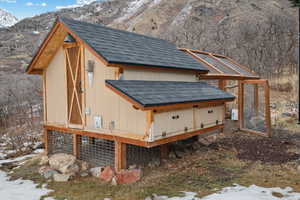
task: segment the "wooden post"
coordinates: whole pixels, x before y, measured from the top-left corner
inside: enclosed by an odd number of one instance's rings
[[[77,159],[79,156],[79,150],[78,146],[80,145],[79,142],[80,142],[80,138],[79,137],[81,136],[74,134],[73,135],[73,154]]]
[[[242,129],[244,121],[243,117],[244,113],[243,111],[244,107],[244,85],[241,80],[240,82],[239,80],[238,86],[239,84],[238,91],[238,114],[239,128]]]
[[[270,104],[270,90],[269,83],[270,82],[266,81],[265,86],[265,112],[266,120],[265,118],[266,122],[267,130],[268,137],[272,137],[271,123]]]
[[[218,85],[219,85],[219,89],[224,90],[222,91],[226,91],[226,80],[219,80]],[[223,120],[227,119],[226,118],[226,114],[227,110],[226,103],[224,103],[224,109]],[[223,127],[221,130],[222,134],[224,131]]]
[[[254,107],[256,115],[258,115],[259,111],[259,91],[258,84],[254,84]]]
[[[49,153],[49,136],[48,131],[45,127],[44,130],[44,137],[45,151],[46,155],[50,154]]]
[[[117,172],[123,169],[126,169],[126,144],[118,141],[115,141],[115,169]]]
[[[219,89],[223,90],[224,92],[226,89],[226,80],[219,80],[218,83]]]
[[[168,158],[169,153],[169,149],[168,144],[163,144],[165,145],[161,145],[160,148],[160,160],[162,161],[164,159]]]

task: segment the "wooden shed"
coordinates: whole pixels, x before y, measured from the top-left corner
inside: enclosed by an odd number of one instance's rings
[[[37,52],[27,69],[27,73],[43,75],[44,101],[44,123],[46,150],[49,154],[59,152],[72,153],[80,159],[89,161],[97,165],[110,165],[119,170],[137,162],[143,162],[147,157],[156,158],[165,153],[168,143],[215,131],[222,131],[225,121],[225,103],[235,101],[235,96],[225,91],[224,86],[220,89],[202,81],[211,78],[218,79],[210,73],[221,72],[204,60],[197,58],[191,50],[177,49],[176,46],[166,41],[146,36],[79,21],[63,18],[58,18],[49,34]],[[246,79],[259,79],[250,71]],[[238,77],[236,71],[232,69],[233,77]],[[220,79],[219,83],[223,83],[224,79]],[[222,76],[228,78],[232,78],[232,76]]]

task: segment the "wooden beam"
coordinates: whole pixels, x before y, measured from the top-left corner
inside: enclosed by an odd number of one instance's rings
[[[238,95],[238,114],[239,128],[242,129],[244,122],[244,110],[243,112],[244,104],[244,85],[241,80],[240,82],[239,80]]]
[[[126,144],[123,143],[118,141],[115,141],[115,168],[117,172],[118,172],[123,169],[126,169]]]
[[[203,80],[213,80],[217,79],[220,80],[218,79],[229,80],[247,80],[252,79],[256,80],[261,78],[257,77],[253,77],[238,75],[222,74],[207,74],[205,75],[200,75],[199,77]]]
[[[44,131],[44,137],[45,151],[46,155],[50,154],[49,153],[49,134],[47,129],[42,130]]]
[[[43,84],[43,104],[44,120],[44,124],[48,123],[47,122],[47,92],[46,92],[47,90],[46,79],[47,81],[46,76],[46,69],[43,73],[43,78],[42,76]]]
[[[258,115],[259,111],[259,89],[258,84],[254,84],[254,98],[253,96],[254,100],[254,107],[256,115]]]
[[[209,104],[195,105],[191,107],[198,108],[204,108],[213,107],[217,107],[222,105],[225,104],[221,102],[219,103],[213,103]],[[173,109],[175,108],[163,109],[155,110],[155,109],[153,110],[155,114],[156,113],[161,113],[173,111],[179,111],[185,109],[187,109],[187,107],[179,107],[181,108],[177,108]]]
[[[151,137],[150,132],[151,127],[154,121],[154,114],[153,110],[148,110],[150,111],[146,111],[146,127],[145,134],[143,138],[144,139]]]
[[[163,159],[167,159],[169,155],[169,145],[167,144],[163,144],[165,145],[161,145],[160,148],[160,159],[162,162]]]
[[[77,158],[79,158],[79,154],[80,150],[79,146],[80,144],[80,136],[75,134],[73,134],[73,155]]]
[[[76,42],[66,43],[66,41],[63,45],[64,50],[65,49],[68,48],[72,48],[77,47],[80,45]]]
[[[31,62],[27,68],[26,71],[30,75],[33,70],[33,68],[39,58],[43,52],[43,51],[49,42],[60,26],[60,24],[57,19],[55,23],[55,24],[51,30],[48,34],[46,38],[43,42],[39,49],[33,58]]]
[[[266,119],[267,133],[268,137],[272,137],[272,134],[271,119],[270,102],[270,88],[269,83],[270,82],[266,81],[265,86],[265,113]]]
[[[73,129],[59,126],[49,125],[44,125],[44,129],[47,130],[52,130],[57,131],[68,134],[73,134],[96,138],[109,140],[112,141],[117,141],[122,143],[145,147],[149,148],[172,142],[189,138],[194,136],[203,134],[211,131],[218,130],[224,128],[224,125],[220,124],[221,125],[213,126],[215,127],[206,128],[178,135],[165,138],[152,142],[147,142],[143,140],[134,139],[111,134],[108,134],[96,132],[86,131],[77,129]]]

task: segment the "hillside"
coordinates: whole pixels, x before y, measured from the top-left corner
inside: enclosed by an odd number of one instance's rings
[[[278,77],[295,73],[297,30],[297,18],[296,11],[292,9],[286,0],[268,0],[264,1],[258,0],[215,0],[209,1],[189,0],[112,0],[101,2],[96,2],[80,7],[68,9],[64,9],[22,20],[12,27],[0,29],[0,83],[2,91],[12,87],[12,81],[19,83],[20,87],[31,88],[33,78],[23,74],[25,68],[39,45],[43,40],[57,16],[64,16],[94,23],[99,23],[118,28],[166,39],[175,43],[180,47],[193,48],[210,51],[227,55],[252,68],[265,77]]]

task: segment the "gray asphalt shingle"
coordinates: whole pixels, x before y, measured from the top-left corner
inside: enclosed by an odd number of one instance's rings
[[[164,81],[151,81],[129,80],[106,80],[106,83],[140,104],[145,107],[184,103],[201,102],[213,100],[233,100],[235,97],[229,93],[221,90],[204,82],[186,82]]]
[[[139,65],[157,67],[195,70],[204,72],[208,72],[208,69],[201,63],[177,49],[175,45],[163,40],[146,36],[103,26],[103,25],[87,23],[66,18],[60,18],[60,21],[75,33],[79,38],[85,42],[107,61],[108,63],[115,64],[120,64]]]

